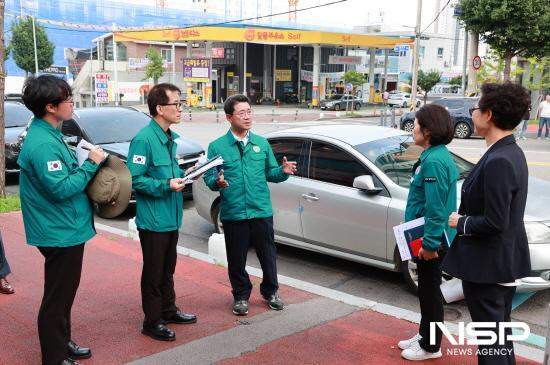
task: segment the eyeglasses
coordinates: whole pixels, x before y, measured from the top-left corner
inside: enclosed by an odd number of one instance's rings
[[[250,108],[249,110],[238,112],[240,113],[234,113],[231,115],[238,116],[240,118],[245,118],[246,116],[250,117],[253,113],[253,112]]]
[[[61,102],[60,101],[60,105],[62,103],[66,103],[73,104],[74,106],[74,101],[71,99],[67,100],[65,100]]]
[[[469,112],[470,116],[472,116],[474,111],[480,109],[480,107],[471,107],[470,109],[469,107]]]
[[[162,104],[159,105],[163,106],[172,106],[170,105],[176,106],[177,109],[181,109],[182,107],[182,103],[180,102],[176,102],[178,103],[172,103]]]

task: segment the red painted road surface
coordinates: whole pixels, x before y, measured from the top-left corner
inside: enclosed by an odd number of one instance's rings
[[[92,347],[93,355],[91,359],[80,361],[85,365],[122,364],[239,326],[238,318],[230,312],[232,301],[226,269],[179,255],[174,281],[178,304],[183,310],[198,314],[198,323],[191,325],[170,325],[176,332],[177,340],[173,342],[158,342],[140,334],[143,315],[140,298],[141,250],[138,242],[105,232],[100,233],[86,245],[82,278],[72,313],[72,338],[79,344]],[[352,314],[262,345],[254,352],[244,353],[239,359],[227,359],[224,364],[390,364],[402,363],[396,344],[399,340],[413,335],[418,325],[366,310],[362,310]],[[26,244],[21,215],[17,213],[0,214],[0,225],[8,260],[13,272],[8,278],[17,291],[14,295],[0,295],[0,365],[40,365],[40,353],[36,325],[36,319],[43,288],[43,259],[38,250]],[[282,285],[280,292],[287,304],[302,303],[317,296]],[[249,317],[268,311],[259,294],[259,279],[255,278]],[[426,362],[432,364],[476,364],[473,356],[447,356],[441,359]],[[519,360],[519,364],[535,364]]]

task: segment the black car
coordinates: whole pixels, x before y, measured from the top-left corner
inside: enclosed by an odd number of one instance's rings
[[[19,173],[19,167],[17,161],[21,148],[21,141],[24,136],[25,128],[31,119],[33,114],[22,104],[17,102],[4,102],[5,126],[5,173]]]
[[[83,108],[75,109],[72,119],[63,122],[61,130],[70,145],[76,145],[82,138],[91,143],[102,147],[105,152],[115,155],[126,162],[131,140],[144,127],[149,124],[151,117],[131,107],[100,107],[98,108]],[[181,168],[187,169],[195,164],[204,150],[199,144],[187,138],[181,137],[176,140],[177,146],[176,157]],[[192,198],[192,184],[188,184],[183,192],[185,198]]]
[[[468,138],[473,134],[474,130],[473,122],[470,114],[469,109],[477,104],[479,98],[471,98],[466,97],[462,98],[443,98],[435,100],[431,103],[445,107],[449,112],[454,123],[456,137],[461,139]],[[400,122],[400,128],[411,133],[414,127],[415,112],[410,112],[402,115]]]
[[[348,109],[349,110],[353,109],[358,110],[361,108],[363,100],[354,96],[345,94],[336,94],[331,96],[327,99],[321,101],[320,106],[321,109],[334,110],[336,111]]]

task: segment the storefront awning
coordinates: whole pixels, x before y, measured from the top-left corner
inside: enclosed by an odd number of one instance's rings
[[[115,32],[115,41],[153,41],[176,42],[190,41],[194,42],[209,41],[246,42],[264,44],[290,45],[313,44],[337,46],[380,48],[393,48],[399,44],[412,44],[415,38],[404,36],[366,35],[350,33],[343,33],[303,30],[293,30],[276,28],[248,27],[192,27],[190,28],[127,31]]]

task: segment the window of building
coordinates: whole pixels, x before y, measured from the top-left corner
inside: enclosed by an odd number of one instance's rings
[[[441,59],[442,57],[443,59],[444,49],[445,48],[438,48],[437,51],[437,57]]]
[[[170,49],[161,49],[161,57],[163,60],[168,62],[172,62],[172,50]]]
[[[225,59],[230,60],[234,60],[235,58],[235,49],[233,48],[225,48]]]
[[[419,56],[420,58],[424,58],[425,52],[425,48],[424,46],[420,46],[419,49]]]
[[[126,61],[127,59],[127,51],[126,47],[123,43],[119,42],[117,44],[117,60],[120,61]],[[108,60],[114,60],[113,49],[113,44],[112,42],[109,42],[105,43],[105,52],[106,50],[105,59]]]

